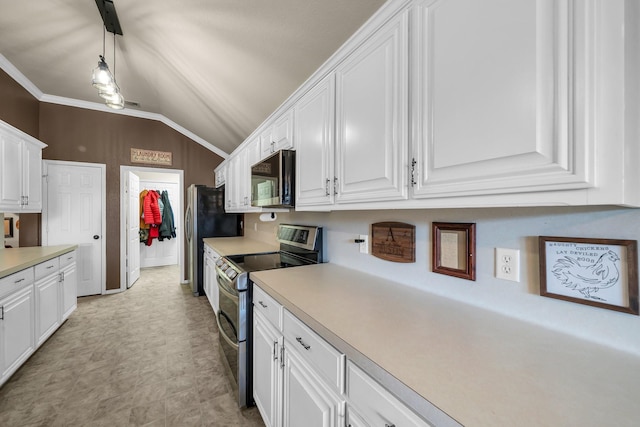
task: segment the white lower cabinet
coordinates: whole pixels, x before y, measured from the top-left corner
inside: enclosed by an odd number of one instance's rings
[[[301,352],[287,348],[291,343],[285,340],[283,388],[283,407],[282,426],[289,427],[307,426],[312,427],[335,427],[345,425],[339,421],[344,420],[344,407],[345,403],[342,397],[334,392],[316,375],[312,366],[305,361],[305,355]]]
[[[414,413],[366,373],[350,361],[347,364],[347,395],[350,409],[349,414],[350,425],[354,427],[364,425],[378,426],[429,427],[428,423]]]
[[[77,279],[76,256],[76,252],[74,251],[60,256],[60,284],[61,294],[60,298],[61,306],[61,323],[65,321],[77,307]]]
[[[347,404],[347,408],[346,415],[347,419],[346,424],[347,427],[368,427],[368,425],[357,412],[353,407]]]
[[[204,251],[203,286],[206,295],[211,306],[215,313],[217,313],[219,309],[219,298],[215,265],[217,260],[221,256],[208,245],[204,244]]]
[[[331,378],[344,378],[344,362],[339,363],[343,372],[331,372],[330,366],[335,366],[336,358],[344,361],[344,356],[338,352],[304,325],[258,287],[254,285],[254,300],[253,378],[254,399],[267,427],[285,427],[310,426],[335,427],[344,425],[345,400],[334,381],[327,381],[327,376]],[[296,333],[304,329],[305,335]]]
[[[61,325],[61,302],[59,261],[57,257],[53,259],[40,264],[35,267],[35,274],[36,280],[35,284],[36,326],[36,347],[39,347]]]
[[[55,332],[77,307],[76,251],[72,251],[0,279],[0,385],[7,381],[12,374]]]
[[[34,269],[32,267],[1,279],[0,280],[0,386],[28,359],[35,349],[35,334]]]
[[[253,359],[253,394],[256,405],[259,409],[266,427],[273,427],[281,424],[278,418],[280,414],[278,410],[281,400],[281,396],[279,392],[282,388],[282,381],[279,350],[282,346],[282,334],[259,312],[254,309]]]

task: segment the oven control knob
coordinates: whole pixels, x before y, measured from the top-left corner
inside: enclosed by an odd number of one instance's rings
[[[231,279],[234,279],[237,275],[238,274],[235,270],[231,269],[230,269],[226,272],[227,276]]]
[[[221,258],[218,258],[220,259],[216,260],[216,264],[219,268],[224,262],[225,261]]]
[[[226,271],[228,269],[229,265],[225,263],[223,263],[220,267],[220,268],[222,271]]]

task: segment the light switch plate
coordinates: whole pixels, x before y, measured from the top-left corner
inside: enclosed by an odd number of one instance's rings
[[[368,235],[359,235],[359,239],[363,241],[359,243],[359,249],[360,253],[367,254],[369,253],[369,246]]]

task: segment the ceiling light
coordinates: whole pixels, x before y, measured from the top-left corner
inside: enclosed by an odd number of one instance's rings
[[[116,34],[122,35],[122,31],[119,24],[113,3],[109,0],[95,0],[103,20],[103,51],[99,58],[98,66],[93,71],[92,82],[92,86],[98,89],[98,95],[105,100],[106,105],[115,109],[123,109],[125,103],[119,87],[116,82],[115,74],[116,56]],[[114,37],[113,54],[113,75],[110,71],[104,56],[105,52],[105,39],[107,30],[113,33]]]

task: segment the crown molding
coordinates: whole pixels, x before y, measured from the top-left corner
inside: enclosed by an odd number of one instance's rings
[[[10,62],[7,58],[0,54],[0,68],[5,72],[40,102],[62,105],[114,114],[118,114],[133,117],[159,121],[216,154],[226,160],[230,155],[182,126],[174,122],[161,114],[126,108],[121,110],[115,110],[108,107],[105,104],[45,94],[36,86]]]

